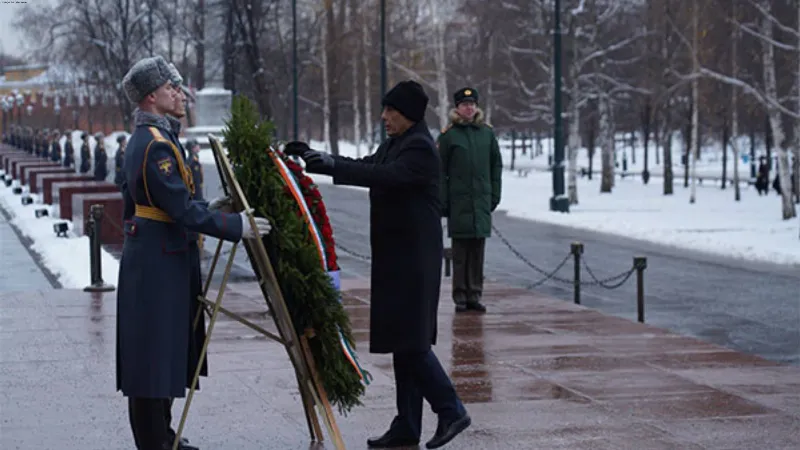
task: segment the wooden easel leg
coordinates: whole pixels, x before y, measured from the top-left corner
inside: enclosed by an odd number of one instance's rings
[[[207,335],[203,345],[192,382],[186,399],[181,418],[171,450],[178,450],[179,445],[182,432],[185,425],[191,403],[199,378],[201,369],[207,353],[208,347],[213,331],[216,320],[219,313],[219,309],[231,270],[238,243],[234,243],[230,255],[226,268],[223,274],[223,278],[211,316],[207,331]]]
[[[316,370],[306,334],[300,336],[300,341],[307,366],[309,370],[311,378],[308,383],[309,389],[314,396],[321,410],[321,414],[325,423],[334,446],[339,450],[345,450],[345,446],[326,393]]]
[[[212,259],[211,266],[207,277],[205,281],[205,285],[202,293],[203,298],[207,298],[207,295],[215,269],[221,253],[223,242],[221,239],[219,239],[215,253]],[[206,304],[201,304],[197,312],[192,325],[192,330],[196,330],[200,319],[204,311],[206,311]]]
[[[300,393],[304,408],[305,415],[309,429],[310,437],[313,442],[324,442],[324,436],[314,406],[314,400],[312,394],[308,391],[306,383],[304,383],[301,375],[296,371],[297,380]]]

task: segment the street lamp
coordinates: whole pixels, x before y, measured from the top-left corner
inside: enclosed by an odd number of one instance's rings
[[[386,0],[380,0],[380,72],[381,94],[381,99],[385,96],[387,89],[387,67],[385,43],[386,39],[386,27],[385,14]],[[386,140],[386,130],[384,126],[380,126],[382,140]]]
[[[292,0],[292,59],[293,81],[293,140],[299,140],[298,135],[298,84],[297,39],[297,0]]]
[[[550,200],[550,211],[569,212],[569,201],[565,194],[564,171],[564,149],[562,115],[562,91],[561,87],[562,67],[561,29],[560,0],[554,0],[554,33],[553,37],[554,49],[553,61],[554,69],[554,151],[554,159],[552,169],[552,176],[553,196]]]

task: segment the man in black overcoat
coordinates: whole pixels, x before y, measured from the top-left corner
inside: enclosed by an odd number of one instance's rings
[[[333,176],[334,184],[370,187],[371,291],[370,331],[370,353],[392,353],[397,394],[397,415],[385,435],[367,440],[370,448],[388,448],[415,445],[420,443],[423,399],[427,400],[438,417],[438,426],[433,438],[425,444],[428,449],[442,447],[471,424],[471,420],[457,394],[453,385],[431,348],[436,343],[443,246],[439,195],[440,165],[439,155],[424,119],[428,98],[421,86],[413,81],[402,81],[387,93],[383,100],[382,117],[389,137],[374,154],[360,159],[352,159],[311,150],[304,142],[287,143],[286,154],[300,156],[305,162],[307,172]]]
[[[125,153],[122,193],[124,203],[123,224],[125,238],[120,263],[117,302],[117,387],[128,399],[129,417],[137,450],[170,450],[174,436],[170,433],[171,399],[184,396],[199,366],[201,375],[207,374],[206,362],[199,359],[205,335],[204,324],[192,329],[197,306],[196,296],[201,282],[199,268],[192,263],[198,258],[196,240],[191,238],[197,231],[230,241],[257,237],[270,232],[269,221],[256,217],[256,226],[253,230],[245,215],[220,211],[215,205],[226,204],[222,198],[210,204],[193,200],[194,183],[180,151],[169,138],[170,125],[164,116],[174,105],[175,91],[169,81],[169,70],[163,57],[150,57],[137,62],[124,77],[122,85],[129,100],[138,105],[134,130]],[[180,449],[196,448],[181,444]]]

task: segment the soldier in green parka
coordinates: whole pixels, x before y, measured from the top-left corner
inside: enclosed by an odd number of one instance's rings
[[[449,113],[450,122],[439,137],[437,142],[441,156],[443,174],[441,199],[443,216],[447,218],[448,235],[452,240],[453,275],[452,280],[453,299],[456,306],[456,312],[474,311],[485,312],[486,308],[482,303],[485,239],[491,236],[491,215],[501,201],[502,159],[496,137],[491,127],[484,122],[483,112],[478,106],[478,94],[475,89],[467,87],[459,90],[454,95],[455,108]]]

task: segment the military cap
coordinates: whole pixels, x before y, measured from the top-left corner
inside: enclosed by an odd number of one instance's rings
[[[83,133],[82,131],[81,136],[82,141],[83,139],[87,139],[88,137],[88,133],[84,132]]]
[[[183,83],[183,79],[181,75],[173,63],[169,63],[168,66],[170,74],[170,82],[174,85],[180,85]]]
[[[126,140],[126,136],[123,134],[121,134],[117,136],[116,141],[119,144]]]
[[[101,141],[105,136],[103,132],[98,132],[94,134],[94,138],[99,141]]]
[[[72,130],[68,130],[70,129],[64,131],[64,135],[70,136],[72,134]]]
[[[169,65],[163,57],[158,56],[145,58],[135,63],[126,74],[122,81],[122,86],[129,101],[137,104],[150,94],[166,83],[171,81],[172,74]]]
[[[54,129],[56,130],[53,130],[51,134],[54,136],[60,136],[60,131],[58,129]]]
[[[454,95],[454,102],[456,106],[465,101],[471,101],[477,104],[478,102],[478,92],[474,89],[469,87],[465,87],[457,91]]]

